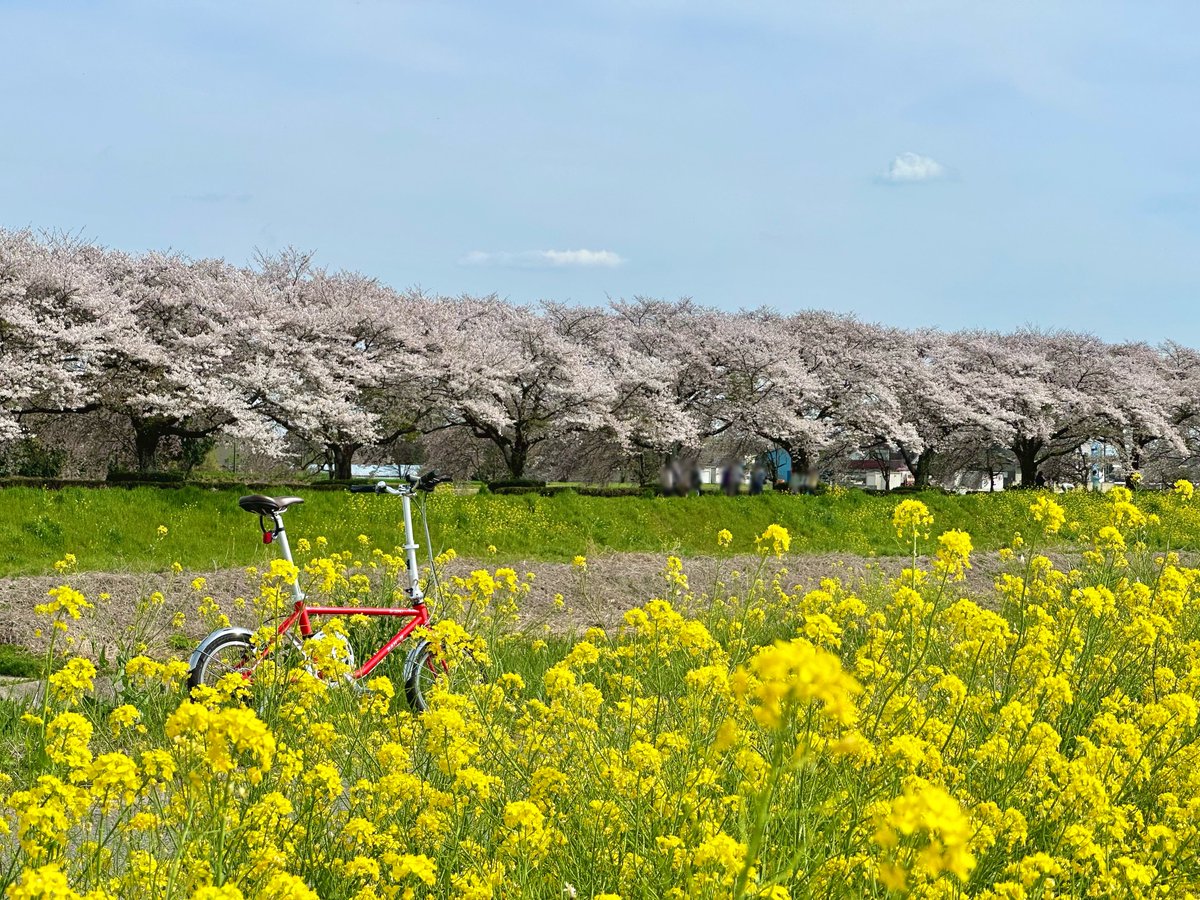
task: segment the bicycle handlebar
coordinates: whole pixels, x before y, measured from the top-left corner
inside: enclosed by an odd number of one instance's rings
[[[431,470],[420,476],[410,474],[406,476],[407,486],[396,488],[389,486],[385,481],[380,481],[373,485],[350,485],[349,490],[354,493],[384,493],[396,495],[410,494],[416,491],[432,492],[438,484],[453,481],[450,476],[439,475],[435,470]]]

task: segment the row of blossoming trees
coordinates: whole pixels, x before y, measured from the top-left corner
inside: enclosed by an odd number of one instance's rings
[[[738,454],[777,447],[789,452],[800,470],[812,469],[857,450],[885,448],[903,458],[920,483],[958,468],[992,466],[983,458],[1004,453],[1028,481],[1051,460],[1078,460],[1080,444],[1099,438],[1118,448],[1129,466],[1181,465],[1189,458],[1200,410],[1200,354],[1176,344],[1108,344],[1089,334],[892,329],[830,312],[718,311],[688,302],[637,299],[596,307],[549,303],[527,308],[490,297],[435,297],[416,290],[398,291],[360,274],[326,271],[296,251],[260,258],[251,269],[167,253],[128,254],[63,236],[0,230],[0,440],[11,448],[23,441],[62,442],[64,434],[112,436],[106,453],[144,471],[221,435],[262,453],[289,454],[306,447],[327,460],[334,475],[347,477],[354,456],[418,440],[426,453],[468,467],[479,463],[464,448],[487,447],[509,473],[584,477],[631,471],[628,460],[701,450]]]

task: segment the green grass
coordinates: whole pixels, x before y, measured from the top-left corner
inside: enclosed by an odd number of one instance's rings
[[[0,644],[0,676],[26,678],[41,678],[45,672],[46,661],[44,656],[35,654],[23,647],[9,644]]]
[[[489,544],[497,547],[496,562],[519,559],[564,560],[605,551],[673,552],[685,555],[716,554],[715,532],[728,527],[736,538],[725,554],[750,552],[754,537],[775,521],[791,530],[793,551],[892,555],[904,552],[891,528],[891,512],[901,496],[873,496],[851,491],[821,496],[760,495],[732,498],[716,495],[689,498],[583,497],[569,492],[553,496],[435,494],[429,501],[430,525],[436,550],[453,546],[462,556],[487,557]],[[77,554],[79,570],[162,571],[176,561],[193,570],[260,563],[275,553],[262,545],[256,519],[236,506],[239,491],[202,488],[68,488],[60,490],[15,487],[0,489],[0,575],[47,573],[65,552]],[[333,548],[353,546],[360,532],[382,547],[400,543],[400,503],[393,497],[314,491],[286,516],[291,539],[325,535]],[[920,496],[935,515],[934,533],[955,527],[971,532],[977,550],[995,550],[1011,540],[1013,528],[1031,528],[1027,510],[1033,494],[1021,492],[956,496],[928,493]],[[1182,506],[1172,495],[1138,494],[1137,503],[1163,515],[1163,527],[1151,530],[1151,544],[1200,550],[1200,506]],[[1106,500],[1094,494],[1059,495],[1069,519],[1090,532],[1106,521]],[[169,529],[165,538],[156,536],[160,524]]]

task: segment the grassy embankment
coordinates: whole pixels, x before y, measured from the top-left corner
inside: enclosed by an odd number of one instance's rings
[[[489,544],[497,547],[496,562],[520,559],[569,560],[576,554],[629,551],[689,555],[746,553],[753,549],[753,538],[774,521],[790,529],[793,552],[893,555],[903,552],[890,526],[890,513],[900,498],[849,492],[820,496],[763,495],[758,497],[606,498],[573,495],[462,496],[440,492],[428,501],[434,548],[454,547],[462,556],[487,557]],[[174,560],[193,570],[252,564],[275,552],[259,543],[255,518],[237,508],[238,490],[176,489],[144,488],[62,489],[7,488],[0,491],[0,575],[45,574],[66,551],[76,554],[80,571],[154,571],[167,569]],[[291,538],[326,536],[334,548],[351,546],[360,532],[383,544],[389,532],[399,536],[400,504],[395,498],[313,491],[287,517]],[[1026,521],[1030,492],[957,496],[921,494],[936,518],[935,533],[956,527],[970,532],[977,550],[996,550],[1011,540],[1013,526]],[[1200,510],[1167,502],[1157,495],[1143,494],[1138,501],[1148,511],[1162,510],[1163,525],[1148,532],[1150,544],[1200,550]],[[1107,515],[1104,501],[1096,495],[1070,494],[1058,497],[1083,533],[1092,533]],[[732,546],[718,551],[714,536],[723,527],[735,534]],[[160,524],[168,528],[166,537],[156,535]]]

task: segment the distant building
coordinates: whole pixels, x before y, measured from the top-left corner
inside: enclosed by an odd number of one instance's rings
[[[913,477],[906,463],[901,459],[892,458],[886,459],[867,459],[855,458],[845,461],[847,484],[869,490],[886,491],[912,484]]]

